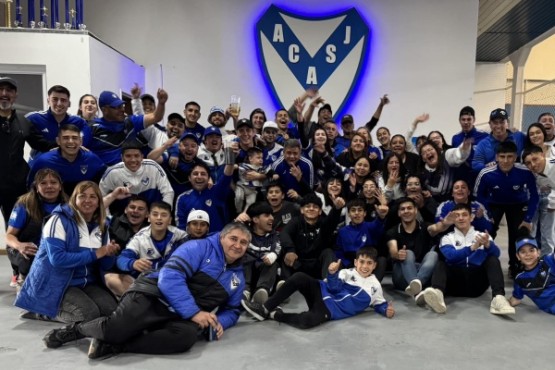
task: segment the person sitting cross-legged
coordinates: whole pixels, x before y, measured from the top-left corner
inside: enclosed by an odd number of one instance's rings
[[[491,286],[493,300],[490,305],[491,314],[503,315],[514,314],[515,310],[505,297],[504,280],[499,259],[500,251],[489,234],[476,231],[471,225],[473,215],[469,204],[457,204],[453,210],[455,230],[443,237],[440,246],[440,251],[446,259],[437,262],[432,278],[432,286],[426,289],[422,293],[425,303],[437,313],[445,313],[447,309],[444,300],[444,293],[452,296],[473,297],[479,297]]]

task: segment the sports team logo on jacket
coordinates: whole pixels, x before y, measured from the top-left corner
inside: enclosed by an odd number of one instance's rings
[[[301,91],[311,88],[318,88],[337,114],[351,94],[354,86],[360,75],[366,58],[370,29],[356,9],[352,8],[330,16],[312,17],[297,15],[271,5],[258,21],[256,26],[258,55],[266,78],[271,86],[274,97],[282,106],[289,106]]]

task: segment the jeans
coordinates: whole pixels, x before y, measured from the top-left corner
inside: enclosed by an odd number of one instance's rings
[[[421,263],[416,262],[414,252],[411,250],[407,250],[406,259],[403,261],[395,261],[393,265],[392,280],[395,288],[401,290],[405,289],[412,280],[419,279],[424,287],[429,283],[436,264],[438,260],[438,254],[434,251],[429,251],[423,258]]]
[[[531,234],[536,237],[541,247],[541,255],[544,256],[550,254],[554,251],[555,243],[555,231],[554,227],[555,223],[555,212],[548,212],[548,197],[549,193],[541,192],[540,195],[540,199],[536,213],[532,221],[533,224]]]
[[[106,316],[113,312],[117,306],[117,302],[114,296],[105,288],[95,284],[89,284],[83,288],[77,287],[69,287],[64,294],[56,319],[58,321],[69,323],[88,321],[95,319],[101,316]]]

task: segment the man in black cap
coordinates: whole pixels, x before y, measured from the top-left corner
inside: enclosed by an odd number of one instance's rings
[[[0,77],[0,169],[3,179],[0,183],[0,206],[6,227],[9,216],[18,197],[26,192],[26,179],[30,168],[24,158],[24,149],[25,141],[29,134],[30,127],[28,122],[21,113],[16,113],[14,106],[17,96],[17,90],[18,86],[16,81],[9,77]]]
[[[496,152],[498,145],[502,142],[509,141],[514,142],[517,146],[517,158],[520,158],[525,143],[526,135],[521,132],[513,132],[508,129],[508,114],[506,110],[501,108],[497,108],[491,112],[489,124],[492,132],[475,147],[475,152],[472,164],[473,169],[477,174],[482,168],[496,165]]]

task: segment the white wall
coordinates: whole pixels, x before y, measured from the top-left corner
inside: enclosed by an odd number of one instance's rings
[[[254,44],[255,37],[254,28],[258,18],[272,2],[260,0],[210,0],[199,1],[157,0],[97,0],[87,4],[85,22],[90,30],[111,45],[128,55],[146,68],[146,90],[153,93],[161,83],[160,63],[163,65],[164,85],[170,95],[168,111],[182,111],[184,102],[195,99],[202,105],[203,124],[211,105],[228,105],[231,94],[242,96],[242,115],[247,116],[254,107],[261,107],[272,115],[275,109],[257,63]],[[381,95],[388,92],[393,103],[384,110],[381,123],[390,127],[393,132],[403,132],[412,119],[423,112],[430,112],[431,118],[425,129],[441,129],[447,137],[458,131],[458,112],[462,106],[471,104],[473,98],[478,0],[467,1],[447,0],[353,0],[347,4],[331,0],[299,0],[293,3],[282,0],[273,3],[291,10],[302,8],[306,14],[312,8],[319,14],[356,7],[368,23],[372,31],[368,68],[356,97],[347,110],[354,115],[357,124],[363,124],[373,113]]]
[[[475,75],[475,90],[472,105],[476,112],[476,124],[481,129],[489,132],[489,115],[491,111],[497,108],[504,108],[506,101],[506,87],[507,79],[506,77],[507,63],[477,63]]]

